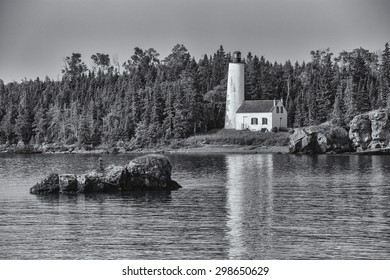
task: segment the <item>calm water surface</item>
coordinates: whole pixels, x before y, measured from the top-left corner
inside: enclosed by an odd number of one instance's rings
[[[173,167],[173,177],[184,187],[178,191],[141,194],[52,195],[48,196],[29,195],[29,188],[51,172],[68,173],[83,173],[96,167],[98,156],[92,155],[8,155],[0,154],[0,259],[390,259],[390,156],[302,156],[265,154],[245,155],[168,155]],[[127,163],[134,155],[103,155],[104,162],[118,165]]]

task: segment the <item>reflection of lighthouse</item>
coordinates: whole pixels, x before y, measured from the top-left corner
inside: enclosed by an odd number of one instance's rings
[[[244,65],[241,61],[241,53],[237,51],[233,52],[233,62],[229,63],[228,80],[227,88],[226,105],[225,128],[228,129],[237,129],[236,124],[236,113],[238,109],[244,101]]]
[[[267,258],[271,254],[273,213],[273,202],[274,198],[273,189],[273,178],[274,174],[273,159],[273,155],[269,154],[262,155],[230,155],[226,157],[227,165],[227,206],[229,215],[227,223],[229,230],[229,259],[245,259],[249,256],[256,258]]]

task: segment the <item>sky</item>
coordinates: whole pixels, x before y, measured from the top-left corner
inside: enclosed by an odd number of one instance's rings
[[[222,44],[226,52],[241,51],[245,57],[249,51],[268,60],[283,63],[287,60],[301,62],[310,60],[310,50],[330,48],[335,55],[344,50],[350,51],[356,48],[362,47],[371,51],[383,50],[385,43],[390,41],[390,0],[206,0],[39,0],[0,0],[0,77],[5,83],[39,78],[43,79],[46,75],[53,79],[60,78],[65,58],[75,52],[80,53],[87,66],[91,66],[91,55],[98,52],[118,56],[120,63],[125,62],[133,53],[135,47],[156,49],[162,59],[169,55],[174,45],[183,44],[197,61],[205,54],[212,55]]]

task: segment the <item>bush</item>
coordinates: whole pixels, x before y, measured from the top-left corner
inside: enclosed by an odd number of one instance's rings
[[[347,144],[351,141],[350,140],[348,133],[345,129],[335,126],[337,127],[331,127],[329,132],[327,136],[332,142],[332,143],[339,144]]]

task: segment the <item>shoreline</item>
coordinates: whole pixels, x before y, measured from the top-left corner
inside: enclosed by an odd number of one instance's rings
[[[28,145],[21,147],[0,145],[0,154],[65,154],[119,154],[199,154],[288,154],[303,155],[307,153],[289,153],[289,146],[283,145],[268,146],[258,145],[249,145],[227,144],[217,145],[219,144],[203,144],[201,145],[180,147],[176,148],[168,147],[142,148],[131,150],[127,150],[123,147],[114,147],[110,148],[98,147],[96,149],[88,148],[87,149],[75,146],[45,145]],[[376,149],[370,150],[338,153],[332,152],[323,153],[325,155],[390,155],[390,148],[384,149]]]
[[[160,154],[192,154],[190,153],[199,154],[217,153],[238,154],[287,154],[289,150],[288,146],[265,146],[223,145],[205,144],[201,146],[173,148],[167,147],[150,148],[130,150],[126,150],[123,148],[112,148],[108,149],[104,148],[89,149],[74,147],[58,146],[54,147],[52,146],[48,148],[39,146],[40,147],[33,146],[20,148],[14,147],[0,147],[0,153],[15,154],[149,154],[153,153]]]

